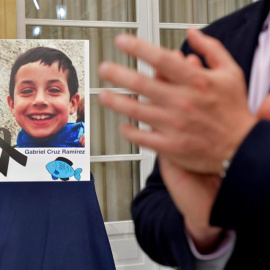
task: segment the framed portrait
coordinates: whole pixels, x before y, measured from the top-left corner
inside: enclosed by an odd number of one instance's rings
[[[77,40],[0,40],[0,157],[0,181],[85,181],[90,179],[90,126],[89,121],[90,117],[89,86],[89,41]]]

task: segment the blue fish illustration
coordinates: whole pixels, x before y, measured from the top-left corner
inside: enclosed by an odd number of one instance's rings
[[[74,164],[68,159],[63,157],[59,157],[54,161],[49,162],[46,166],[46,168],[51,175],[51,176],[53,180],[57,180],[59,178],[62,180],[69,180],[70,177],[74,176],[77,181],[78,179],[78,182],[81,178],[80,174],[82,171],[81,167],[75,170],[71,167]]]

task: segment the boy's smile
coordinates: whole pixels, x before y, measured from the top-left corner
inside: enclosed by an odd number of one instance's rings
[[[58,132],[61,128],[65,126],[68,121],[69,115],[74,113],[77,109],[80,95],[76,94],[70,99],[70,94],[67,81],[68,72],[58,68],[58,62],[54,63],[50,66],[42,64],[39,62],[29,63],[20,67],[15,77],[14,100],[8,97],[9,106],[19,125],[31,136],[37,138],[44,138],[52,135]]]
[[[49,114],[34,114],[32,115],[28,115],[28,117],[32,120],[41,120],[52,119],[53,117],[53,115]]]

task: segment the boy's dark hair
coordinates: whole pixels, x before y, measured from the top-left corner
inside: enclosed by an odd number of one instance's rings
[[[15,77],[20,67],[29,63],[33,63],[39,61],[44,64],[50,66],[54,63],[58,61],[58,68],[63,71],[68,70],[68,77],[67,81],[70,94],[70,98],[74,96],[78,91],[78,80],[77,73],[73,65],[71,60],[67,56],[67,55],[60,51],[56,49],[45,47],[36,47],[26,51],[26,52],[22,54],[17,58],[12,67],[11,71],[9,87],[9,94],[13,101],[14,98]]]

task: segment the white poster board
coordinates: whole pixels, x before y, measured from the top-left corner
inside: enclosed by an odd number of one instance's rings
[[[0,91],[1,95],[0,102],[0,181],[90,181],[90,122],[89,81],[89,41],[75,40],[0,40]]]

